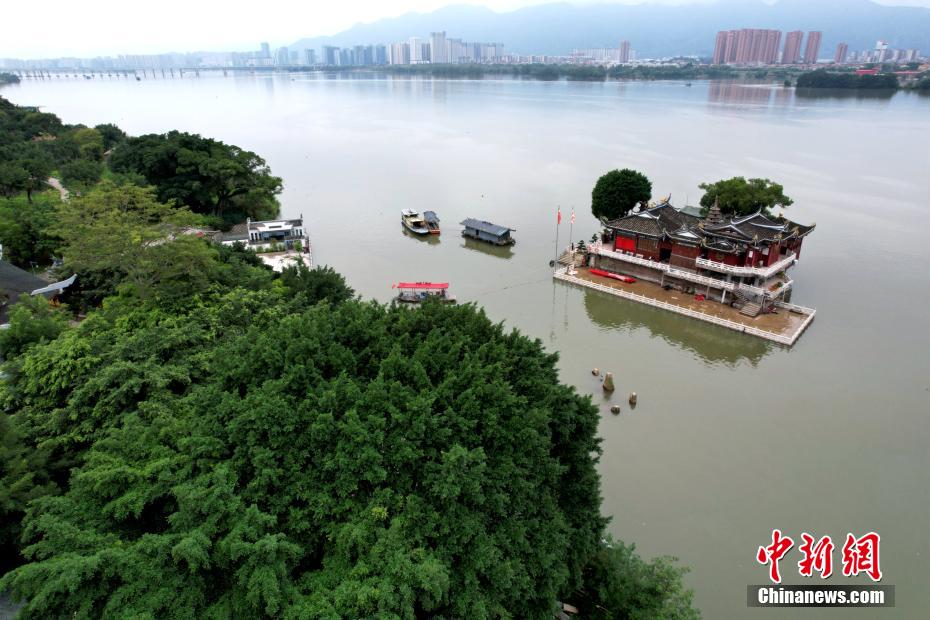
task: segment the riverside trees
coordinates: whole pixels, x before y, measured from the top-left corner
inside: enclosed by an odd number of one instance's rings
[[[769,215],[771,210],[777,207],[786,207],[793,204],[793,200],[785,194],[783,186],[768,179],[735,177],[713,183],[703,183],[699,187],[705,191],[700,201],[704,213],[716,203],[723,214],[748,215],[760,210]]]
[[[212,216],[228,224],[239,222],[248,217],[255,219],[269,219],[277,216],[279,207],[276,197],[282,189],[281,179],[272,175],[265,161],[253,152],[194,134],[173,131],[166,134],[152,134],[127,139],[115,148],[110,158],[110,167],[117,173],[140,173],[148,183],[156,187],[159,200],[165,202],[173,200],[199,214]]]
[[[599,178],[592,192],[592,212],[596,218],[610,220],[623,216],[638,203],[649,200],[651,196],[652,184],[646,176],[639,172],[629,169],[610,171]]]

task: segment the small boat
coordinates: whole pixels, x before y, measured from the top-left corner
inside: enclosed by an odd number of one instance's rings
[[[404,209],[402,212],[402,224],[411,232],[418,235],[424,235],[429,234],[430,231],[427,227],[426,223],[416,210],[408,209]]]
[[[463,236],[494,244],[499,246],[512,245],[515,243],[515,239],[510,235],[515,229],[472,218],[468,218],[460,223],[465,228],[462,232]]]
[[[435,212],[430,210],[428,210],[423,212],[423,218],[425,222],[430,234],[440,235],[439,219]]]
[[[605,277],[621,281],[625,283],[634,283],[636,282],[635,278],[621,274],[617,274],[603,270],[595,268],[590,268],[589,272],[594,275]]]
[[[398,288],[399,292],[396,299],[401,302],[408,303],[420,303],[431,298],[436,298],[445,303],[456,303],[456,298],[448,293],[449,283],[415,282],[402,282],[392,285],[392,288]]]

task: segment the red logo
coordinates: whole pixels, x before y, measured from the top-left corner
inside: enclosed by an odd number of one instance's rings
[[[759,547],[756,558],[759,563],[765,565],[770,564],[770,578],[773,583],[781,583],[781,578],[778,563],[791,548],[795,542],[789,537],[783,537],[780,530],[774,529],[772,535],[772,544],[766,547]]]
[[[876,533],[871,532],[857,539],[852,533],[848,533],[846,541],[843,547],[843,575],[848,577],[857,575],[861,572],[865,572],[874,581],[880,581],[882,577],[879,562],[879,550],[880,536]]]
[[[821,579],[826,579],[831,575],[833,570],[832,563],[832,553],[834,545],[829,535],[822,538],[814,545],[814,538],[807,533],[802,533],[803,543],[798,549],[804,556],[802,560],[798,563],[800,575],[808,577],[812,576],[814,570],[820,573]]]
[[[880,536],[874,532],[870,532],[858,538],[853,533],[848,533],[842,549],[842,572],[845,577],[852,577],[865,572],[875,583],[882,580],[879,558]],[[818,539],[804,531],[801,535],[802,542],[798,548],[803,557],[797,564],[801,576],[812,577],[816,571],[823,580],[829,577],[833,574],[833,553],[835,546],[829,534]],[[773,529],[771,544],[759,547],[756,556],[757,563],[769,566],[769,576],[771,581],[777,584],[781,583],[779,563],[794,546],[794,540],[789,536],[783,535],[780,529]]]

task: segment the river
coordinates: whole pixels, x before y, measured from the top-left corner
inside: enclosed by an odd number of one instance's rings
[[[255,150],[284,181],[283,213],[307,218],[316,263],[333,265],[363,297],[388,301],[398,280],[448,280],[456,297],[483,305],[489,316],[542,341],[560,354],[561,377],[601,405],[603,511],[612,516],[611,531],[647,556],[674,554],[693,569],[687,579],[706,618],[875,617],[873,610],[783,610],[764,613],[746,608],[746,585],[766,583],[767,569],[754,561],[777,527],[800,543],[801,532],[834,537],[837,573],[846,532],[879,532],[883,584],[896,585],[896,606],[881,617],[925,618],[930,604],[930,98],[903,92],[891,97],[802,97],[778,84],[707,82],[547,82],[508,80],[438,80],[368,75],[289,74],[227,77],[206,74],[173,79],[35,79],[1,89],[0,94],[21,105],[38,105],[72,123],[115,122],[131,134],[185,129]],[[628,166],[648,174],[657,197],[670,194],[675,205],[699,203],[699,183],[737,175],[768,177],[781,183],[796,203],[785,211],[792,220],[818,224],[793,271],[795,303],[818,308],[816,319],[793,349],[551,280],[557,205],[563,210],[560,242],[568,242],[570,209],[577,209],[573,239],[589,238],[599,227],[590,212],[590,190],[602,172]],[[461,239],[459,221],[472,216],[515,227],[516,247],[501,251]],[[442,238],[424,240],[401,233],[400,209],[436,210],[443,223]],[[591,371],[594,366],[615,373],[622,413],[614,417]],[[786,583],[799,583],[797,546],[781,564]],[[834,574],[828,584],[870,583]],[[640,395],[634,411],[624,402],[630,390]]]

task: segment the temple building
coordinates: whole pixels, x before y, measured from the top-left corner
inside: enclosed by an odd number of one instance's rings
[[[599,269],[656,283],[663,287],[701,295],[738,308],[741,314],[753,316],[772,311],[777,303],[789,302],[793,283],[787,272],[800,257],[803,240],[815,228],[793,222],[781,216],[773,218],[760,212],[740,217],[725,217],[715,204],[704,217],[695,208],[675,209],[667,199],[655,205],[636,208],[625,216],[605,223],[606,229],[602,243],[590,248],[588,265]]]

